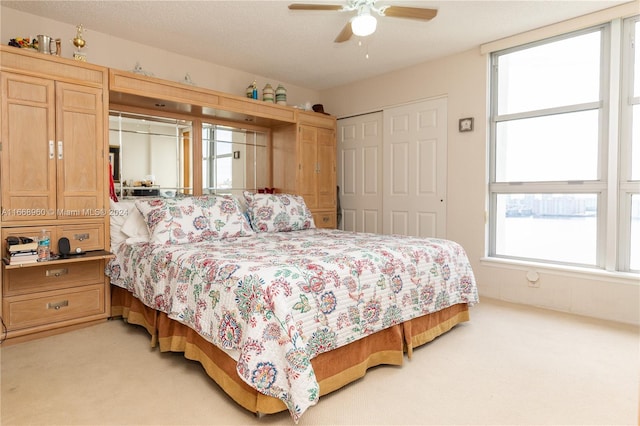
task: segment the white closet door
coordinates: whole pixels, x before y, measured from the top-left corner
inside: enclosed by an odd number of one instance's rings
[[[384,160],[383,167],[383,233],[442,238],[446,237],[446,216],[447,138],[447,98],[441,98],[385,109],[383,114],[384,126],[383,151]]]
[[[382,130],[382,112],[378,112],[338,120],[338,175],[340,203],[343,212],[340,229],[361,232],[382,233]]]

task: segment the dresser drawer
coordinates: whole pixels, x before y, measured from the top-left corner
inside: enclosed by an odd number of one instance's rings
[[[8,331],[52,323],[106,313],[105,311],[104,285],[93,285],[75,289],[47,292],[40,295],[23,295],[12,297],[5,297],[3,301],[3,314]]]
[[[329,212],[313,212],[314,221],[316,228],[328,228],[335,229],[337,225],[336,211],[331,211]]]
[[[100,260],[79,262],[59,263],[53,263],[14,269],[5,269],[3,282],[4,286],[4,296],[9,296],[74,287],[104,282],[104,260]]]
[[[104,231],[104,226],[101,222],[95,224],[73,225],[67,225],[59,226],[58,238],[66,237],[69,241],[70,245],[70,251],[74,253],[78,247],[82,251],[101,250],[105,250]],[[57,240],[56,240],[53,250],[58,253]]]

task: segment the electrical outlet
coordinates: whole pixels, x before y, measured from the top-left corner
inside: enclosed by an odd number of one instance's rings
[[[534,288],[539,288],[540,286],[539,278],[540,278],[538,273],[535,270],[531,270],[527,272],[526,277],[529,287]]]

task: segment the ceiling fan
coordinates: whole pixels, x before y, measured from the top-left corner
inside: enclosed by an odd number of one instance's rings
[[[385,6],[375,7],[376,0],[348,0],[346,5],[324,4],[305,4],[295,3],[288,6],[289,10],[334,11],[346,12],[353,11],[357,11],[357,15],[350,19],[333,42],[341,43],[350,39],[352,35],[363,36],[367,36],[376,31],[377,21],[372,12],[382,16],[413,19],[427,21],[433,19],[437,14],[437,9],[397,6]]]

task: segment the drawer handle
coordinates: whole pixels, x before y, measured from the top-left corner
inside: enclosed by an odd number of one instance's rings
[[[80,241],[88,240],[90,238],[89,233],[84,233],[82,234],[74,234],[74,239]]]
[[[325,223],[329,222],[330,218],[326,216],[324,216],[322,220],[323,220],[324,224]]]
[[[68,268],[59,268],[61,269],[56,269],[46,270],[46,276],[49,277],[60,277],[60,276],[68,274]]]
[[[69,304],[68,300],[63,300],[63,301],[52,303],[48,303],[47,305],[47,309],[51,309],[58,310],[63,307],[67,307]]]

